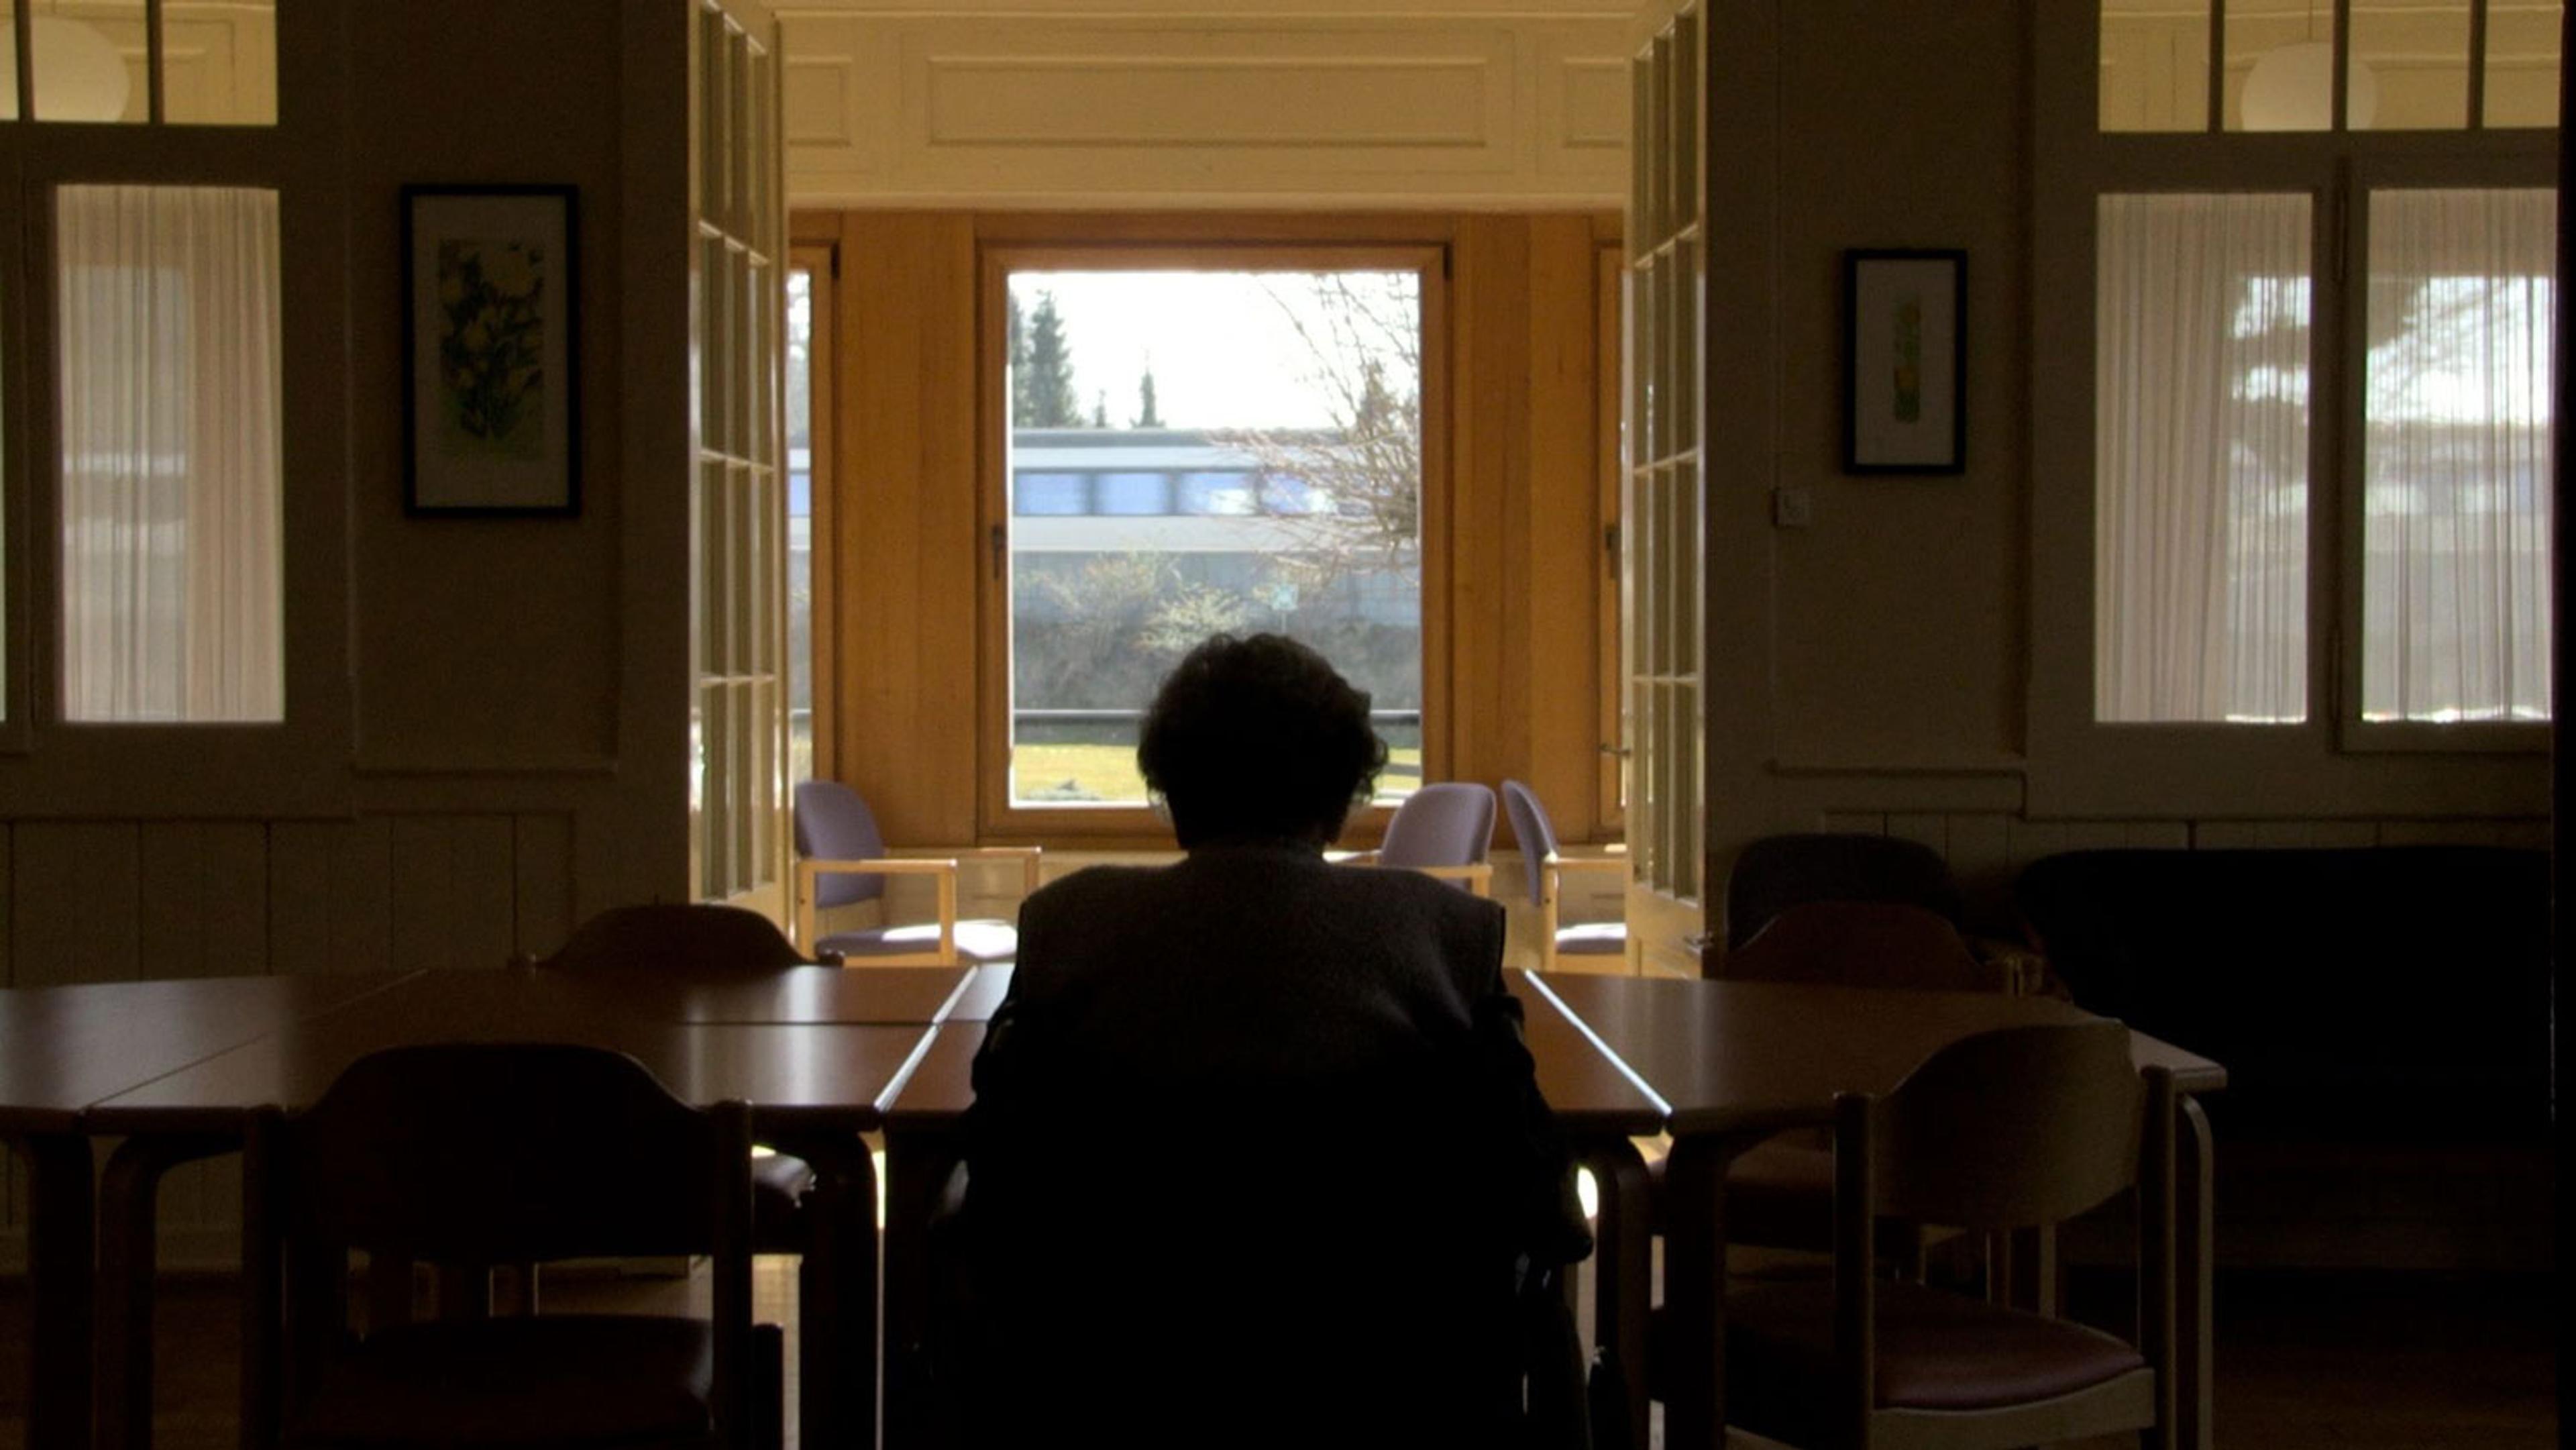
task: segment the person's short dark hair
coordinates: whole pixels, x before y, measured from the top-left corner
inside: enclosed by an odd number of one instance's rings
[[[1351,807],[1372,792],[1388,750],[1370,725],[1370,695],[1351,686],[1317,651],[1285,636],[1264,633],[1241,638],[1219,633],[1192,649],[1163,681],[1143,721],[1137,758],[1147,785],[1165,799],[1181,846],[1225,840],[1310,839],[1328,843],[1338,836]]]

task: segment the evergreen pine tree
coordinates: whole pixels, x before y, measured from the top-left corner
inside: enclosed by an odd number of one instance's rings
[[[1140,412],[1134,420],[1132,426],[1139,429],[1158,429],[1167,426],[1158,411],[1156,383],[1149,361],[1143,372],[1139,383]]]
[[[1060,428],[1081,426],[1069,348],[1052,293],[1041,291],[1028,323],[1027,397],[1015,400],[1021,407],[1015,422],[1018,427]]]
[[[1030,349],[1023,311],[1016,292],[1006,292],[1006,328],[1007,354],[1011,380],[1011,416],[1015,424],[1025,426],[1030,415],[1031,384]]]
[[[1095,428],[1105,429],[1110,426],[1106,409],[1105,390],[1101,390],[1096,395],[1095,407],[1090,425]]]

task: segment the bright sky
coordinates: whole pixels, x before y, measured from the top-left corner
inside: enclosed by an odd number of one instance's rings
[[[1125,427],[1138,413],[1138,381],[1151,361],[1162,419],[1171,427],[1324,427],[1336,421],[1330,390],[1319,385],[1319,344],[1330,350],[1332,314],[1307,274],[1187,272],[1015,272],[1010,280],[1025,319],[1034,316],[1040,292],[1053,294],[1071,354],[1080,409],[1086,420],[1104,392],[1111,424]],[[1418,278],[1411,272],[1340,273],[1373,317],[1396,320],[1418,332]],[[1373,348],[1384,359],[1390,387],[1402,393],[1418,387],[1391,346],[1381,339]],[[1310,344],[1296,329],[1302,318],[1318,341]],[[1357,364],[1345,364],[1344,376],[1358,377]]]

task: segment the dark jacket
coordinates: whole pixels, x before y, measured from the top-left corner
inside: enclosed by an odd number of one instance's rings
[[[1524,1266],[1578,1257],[1589,1246],[1563,1209],[1566,1168],[1499,972],[1505,920],[1499,906],[1417,873],[1326,865],[1311,849],[1220,846],[1163,869],[1093,868],[1049,885],[1024,905],[1016,978],[977,1062],[966,1217],[975,1254],[980,1378],[1012,1390],[972,1396],[989,1439],[1041,1444],[1094,1433],[1133,1443],[1495,1443],[1519,1401],[1513,1289]]]

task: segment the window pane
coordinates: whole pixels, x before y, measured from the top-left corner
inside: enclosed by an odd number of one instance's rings
[[[786,305],[784,402],[787,461],[787,685],[789,697],[789,780],[796,783],[813,777],[814,697],[814,438],[813,434],[814,342],[813,271],[799,264],[786,273]]]
[[[247,189],[80,186],[57,191],[60,332],[64,716],[75,721],[273,721],[282,718],[279,250],[277,194]]]
[[[275,0],[230,0],[220,7],[178,7],[165,3],[162,10],[165,60],[165,118],[172,123],[252,126],[277,124]]]
[[[1163,675],[1189,647],[1218,632],[1283,632],[1316,647],[1371,697],[1394,757],[1380,791],[1408,794],[1421,773],[1420,280],[1412,271],[1283,272],[1093,271],[1012,274],[1010,284],[1012,718],[1011,800],[1018,806],[1142,805],[1146,795],[1133,758],[1140,713]],[[1141,379],[1155,379],[1154,413],[1191,426],[1114,428],[1094,419],[1144,416]]]
[[[142,0],[101,0],[83,6],[78,16],[43,13],[56,7],[43,7],[31,17],[34,96],[33,118],[42,121],[109,122],[139,123],[149,118]],[[7,3],[0,3],[0,117],[18,116],[16,38]]]
[[[2463,129],[2467,126],[2471,0],[2384,0],[2380,5],[2354,7],[2349,129]]]
[[[2097,315],[2096,718],[2106,721],[2296,722],[2305,718],[2310,326],[2310,199],[2304,195],[2109,195],[2100,198]]]
[[[2490,0],[2486,61],[2485,124],[2490,127],[2555,127],[2559,124],[2562,11],[2560,0]]]
[[[1103,515],[1134,516],[1160,515],[1170,512],[1170,481],[1167,475],[1157,472],[1106,472],[1097,476],[1094,485],[1095,511]]]
[[[2334,6],[2326,0],[2230,0],[2226,7],[2225,113],[2227,130],[2266,131],[2317,131],[2331,128],[2334,25]]]
[[[1252,515],[1259,509],[1252,474],[1234,471],[1230,472],[1193,472],[1182,475],[1178,481],[1176,505],[1178,512],[1194,515],[1237,516]]]
[[[2554,318],[2555,192],[2532,190],[2377,191],[2370,197],[2363,715],[2381,721],[2545,720],[2551,716],[2549,566]]]
[[[1089,513],[1087,476],[1079,473],[1023,471],[1015,475],[1015,512],[1024,516],[1077,516]]]
[[[2101,0],[2100,129],[2106,132],[2202,131],[2207,129],[2210,25],[2208,0]]]

